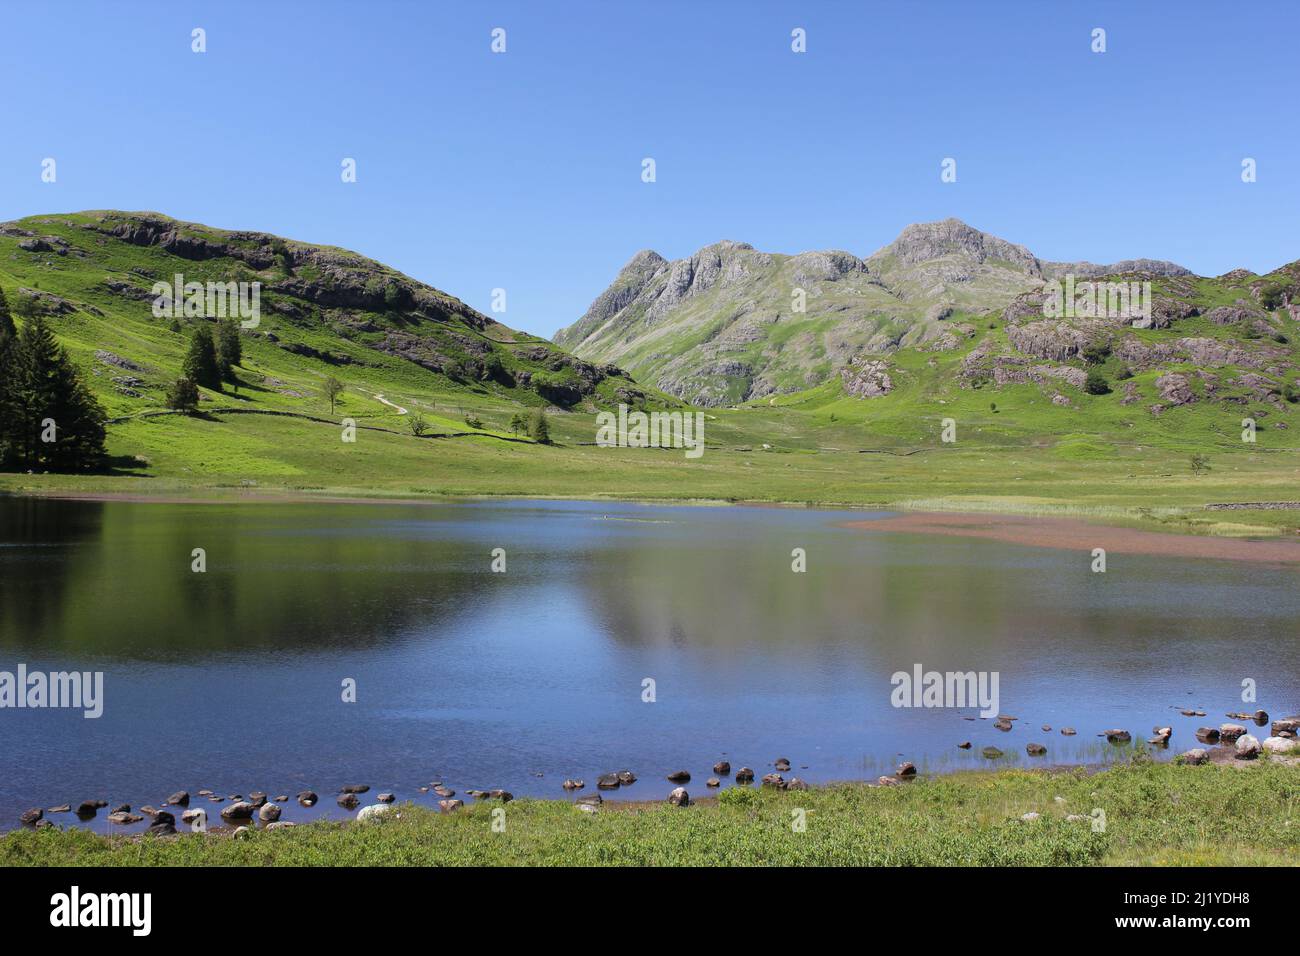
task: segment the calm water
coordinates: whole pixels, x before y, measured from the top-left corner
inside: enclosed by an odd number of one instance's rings
[[[866,533],[837,526],[862,512],[531,502],[399,505],[169,505],[0,499],[0,669],[104,671],[104,716],[94,721],[64,710],[0,710],[0,829],[11,828],[23,809],[92,800],[157,805],[175,789],[322,795],[315,812],[287,804],[285,820],[339,813],[333,795],[349,782],[433,804],[417,787],[440,779],[453,789],[505,787],[517,795],[560,797],[565,776],[583,777],[591,793],[598,773],[630,767],[641,779],[620,796],[659,800],[672,788],[664,775],[685,767],[697,795],[720,756],[763,773],[781,755],[808,781],[873,778],[905,758],[932,772],[979,766],[981,745],[995,744],[1016,764],[1100,761],[1110,749],[1092,735],[1114,725],[1145,736],[1156,722],[1175,727],[1172,753],[1194,744],[1192,730],[1239,708],[1242,678],[1259,682],[1259,706],[1277,715],[1300,711],[1300,605],[1295,568],[1112,555],[1108,574],[1091,574],[1088,555],[960,538]],[[967,710],[892,708],[890,674],[918,663],[927,669],[1000,672],[1000,709],[1021,718],[1005,735]],[[791,573],[791,549],[807,551],[808,573]],[[491,573],[492,549],[506,549],[507,573]],[[190,571],[192,549],[206,549],[207,573]],[[343,679],[357,681],[357,703],[341,702]],[[1049,746],[1046,759],[1024,755],[1031,739]],[[642,702],[645,678],[655,680],[656,702]],[[1208,718],[1182,718],[1181,706],[1200,706]]]

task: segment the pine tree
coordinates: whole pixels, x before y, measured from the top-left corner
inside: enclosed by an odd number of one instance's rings
[[[549,424],[543,409],[539,407],[534,409],[530,416],[528,424],[528,434],[535,441],[542,444],[550,444]]]
[[[11,350],[11,401],[15,412],[10,426],[13,445],[19,467],[64,470],[94,467],[101,463],[104,456],[104,411],[85,386],[42,316],[37,315],[26,322]]]
[[[183,378],[178,380],[169,387],[166,399],[168,408],[188,414],[193,414],[197,409],[199,402],[200,394],[196,385],[192,380]]]
[[[221,372],[218,362],[216,350],[210,329],[204,325],[194,330],[183,366],[183,376],[201,386],[219,391],[221,387]]]
[[[219,372],[223,381],[236,382],[234,368],[239,365],[242,359],[242,348],[238,327],[233,320],[226,319],[218,322],[216,340]]]
[[[15,453],[14,427],[17,410],[15,402],[16,348],[16,330],[2,289],[0,289],[0,467],[10,460]]]

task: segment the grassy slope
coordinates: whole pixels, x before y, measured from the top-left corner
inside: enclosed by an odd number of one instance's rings
[[[891,788],[849,784],[789,793],[732,788],[719,800],[683,809],[662,805],[607,808],[589,816],[566,802],[519,800],[506,805],[504,833],[492,831],[491,804],[476,804],[449,816],[409,804],[399,808],[401,818],[373,824],[323,823],[252,835],[245,840],[187,834],[174,839],[100,837],[85,831],[15,831],[0,839],[0,864],[7,865],[790,865],[1295,865],[1300,862],[1300,827],[1292,826],[1293,805],[1300,794],[1300,770],[1277,762],[1265,760],[1251,767],[1127,764],[1100,773],[1005,770],[952,775]],[[1106,832],[1095,832],[1088,821],[1065,821],[1066,814],[1089,815],[1095,807],[1105,811]],[[794,810],[806,810],[806,832],[793,831]],[[1031,811],[1042,815],[1038,821],[1021,822],[1020,816]]]
[[[262,329],[317,348],[353,354],[361,364],[337,366],[289,353],[261,337],[247,335],[240,392],[209,396],[204,409],[239,407],[355,421],[394,432],[361,430],[355,444],[342,443],[339,426],[298,418],[212,413],[208,418],[137,417],[109,427],[110,453],[142,462],[110,476],[0,475],[0,491],[162,494],[187,491],[208,495],[254,483],[262,490],[388,496],[444,494],[750,500],[1066,513],[1227,534],[1292,533],[1300,524],[1300,512],[1203,512],[1206,502],[1294,499],[1300,471],[1300,415],[1252,406],[1201,402],[1153,416],[1147,410],[1155,372],[1137,375],[1144,401],[1122,406],[1120,392],[1094,397],[1066,387],[1075,408],[1052,406],[1049,391],[1034,384],[979,390],[958,388],[955,372],[963,356],[984,337],[1006,338],[1000,321],[953,316],[976,326],[976,335],[951,352],[900,351],[891,356],[896,389],[886,397],[866,401],[846,396],[835,381],[807,391],[706,414],[707,453],[691,462],[678,451],[594,448],[595,410],[552,414],[555,448],[500,440],[512,415],[538,400],[535,394],[479,383],[461,383],[331,334],[329,327],[293,322],[265,305]],[[187,338],[150,315],[148,304],[117,298],[102,285],[106,276],[129,277],[136,266],[164,276],[180,270],[201,278],[218,264],[180,261],[157,247],[139,247],[103,237],[86,258],[21,251],[14,237],[0,236],[0,285],[37,287],[101,311],[54,317],[52,324],[112,416],[134,416],[162,405],[162,384],[177,376]],[[127,397],[113,387],[112,377],[124,373],[94,358],[102,348],[147,367],[143,397]],[[414,438],[400,415],[376,395],[423,415],[440,435],[470,431],[463,418],[477,415],[485,425],[477,436]],[[85,232],[56,219],[35,216],[23,223],[37,234],[63,234],[85,247]],[[339,375],[348,388],[334,416],[317,389],[326,374]],[[1193,318],[1161,336],[1230,333]],[[1240,442],[1240,419],[1255,413],[1262,425],[1255,445]],[[939,443],[940,421],[949,416],[958,422],[957,445]],[[1211,474],[1194,477],[1187,462],[1193,453],[1209,455]],[[1296,323],[1284,318],[1292,343],[1300,342]],[[1232,297],[1213,283],[1205,294]]]

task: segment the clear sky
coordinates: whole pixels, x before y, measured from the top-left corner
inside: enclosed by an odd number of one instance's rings
[[[1168,258],[1206,275],[1241,266],[1263,272],[1300,257],[1300,125],[1296,119],[1300,4],[1294,2],[993,0],[594,2],[190,2],[4,3],[0,8],[0,219],[92,208],[148,209],[221,227],[257,229],[358,250],[489,311],[494,287],[507,290],[506,324],[545,335],[577,318],[639,248],[676,258],[724,238],[783,253],[835,247],[868,256],[910,223],[955,216],[1051,259]],[[357,159],[357,183],[341,182],[342,158]],[[194,27],[206,29],[207,53],[190,52]],[[41,161],[56,158],[57,182],[41,183]],[[807,53],[791,52],[791,30],[806,29]],[[957,159],[957,182],[941,183],[940,163]],[[1245,156],[1257,160],[1257,183],[1240,180]],[[494,27],[506,29],[506,53],[489,49]],[[1106,53],[1090,52],[1095,27],[1106,29]],[[656,183],[640,179],[644,157],[656,160]]]

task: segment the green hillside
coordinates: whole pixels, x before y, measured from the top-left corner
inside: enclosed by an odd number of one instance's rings
[[[1296,500],[1300,469],[1300,422],[1294,402],[1297,362],[1296,265],[1264,277],[1241,273],[1213,280],[1170,274],[1156,279],[1157,327],[1043,320],[1037,291],[1020,292],[1000,309],[947,312],[933,334],[875,356],[859,356],[815,386],[705,410],[707,454],[690,461],[679,450],[595,447],[596,411],[623,402],[642,408],[681,404],[606,364],[578,359],[543,339],[508,329],[446,294],[354,253],[255,233],[217,230],[148,213],[91,212],[33,217],[0,225],[0,283],[18,319],[42,312],[107,411],[112,471],[105,475],[0,475],[0,490],[149,494],[329,493],[351,495],[537,495],[808,502],[1062,512],[1235,535],[1294,531],[1300,511],[1204,512],[1208,503]],[[165,409],[166,388],[178,377],[190,334],[203,317],[154,317],[151,286],[180,272],[190,281],[260,281],[261,323],[245,332],[237,384],[203,392],[199,414],[189,417]],[[511,419],[540,406],[548,409],[553,445],[539,446],[511,428]],[[1104,376],[1111,392],[1093,395],[1079,385],[1089,370]],[[320,391],[330,375],[346,385],[336,410]],[[1241,441],[1241,419],[1257,421],[1256,442]],[[357,422],[357,441],[341,440],[343,419]],[[955,421],[956,443],[940,441],[945,418]],[[416,414],[429,426],[422,437],[409,428]]]

